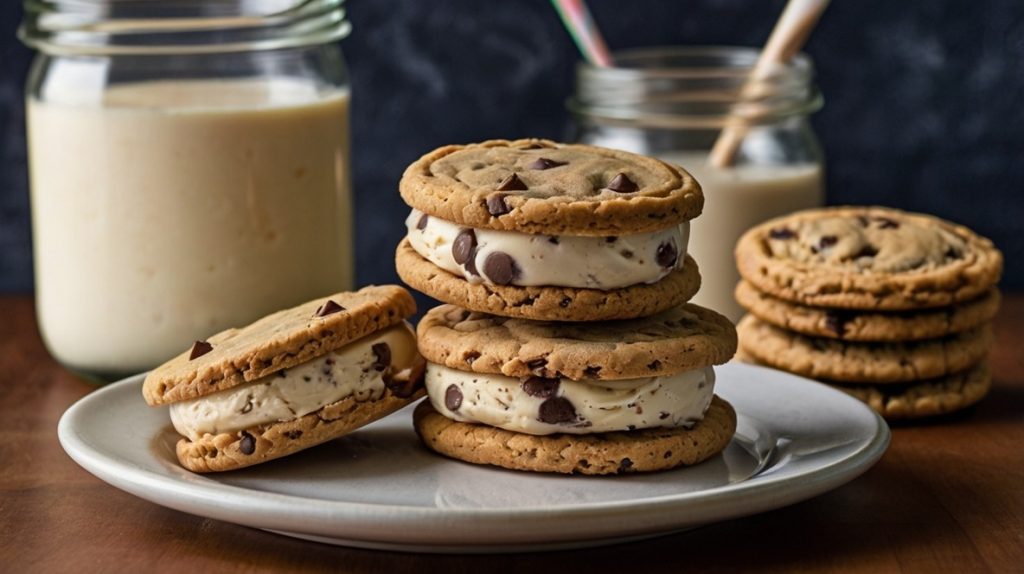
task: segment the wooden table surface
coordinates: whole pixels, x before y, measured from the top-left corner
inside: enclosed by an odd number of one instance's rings
[[[293,570],[324,570],[365,572],[422,570],[460,572],[584,571],[653,572],[741,570],[876,572],[895,571],[1024,572],[1024,295],[1007,296],[996,324],[996,346],[992,358],[996,382],[990,395],[974,409],[930,423],[894,428],[891,447],[879,464],[851,483],[815,499],[775,511],[647,541],[586,550],[517,555],[485,556],[420,555],[351,549],[301,541],[165,509],[109,487],[77,466],[60,448],[56,434],[57,420],[69,405],[95,388],[61,369],[45,352],[38,335],[29,297],[0,297],[0,572],[52,571],[239,572]]]

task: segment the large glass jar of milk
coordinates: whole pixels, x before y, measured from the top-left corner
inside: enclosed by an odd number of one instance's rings
[[[195,340],[305,300],[352,286],[351,203],[349,177],[349,80],[337,40],[349,32],[340,0],[162,0],[97,0],[93,2],[27,2],[21,39],[38,50],[26,91],[37,309],[42,336],[54,357],[71,370],[103,380],[148,369],[189,348]]]
[[[739,278],[732,253],[737,240],[746,229],[768,218],[823,204],[822,152],[808,121],[809,115],[821,107],[821,97],[813,82],[813,69],[808,57],[801,55],[754,86],[745,86],[759,53],[754,49],[725,47],[701,47],[634,50],[617,54],[615,68],[578,67],[576,94],[568,104],[575,115],[578,141],[655,156],[677,164],[693,174],[705,192],[704,214],[692,222],[688,249],[700,268],[703,284],[694,302],[719,311],[735,321],[744,313],[732,296]],[[746,132],[728,167],[713,167],[707,157],[726,123],[742,117]]]

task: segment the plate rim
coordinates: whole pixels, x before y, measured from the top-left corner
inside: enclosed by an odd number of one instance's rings
[[[729,366],[754,373],[770,371],[772,376],[818,385],[822,391],[873,417],[875,424],[871,438],[849,455],[792,475],[761,475],[740,482],[698,491],[664,495],[640,500],[605,501],[558,507],[534,507],[446,508],[319,499],[290,494],[260,491],[210,480],[202,484],[187,483],[178,478],[155,472],[109,452],[102,452],[83,439],[75,424],[87,409],[111,395],[141,384],[144,374],[128,377],[92,392],[75,402],[61,417],[57,428],[60,444],[72,459],[86,470],[114,487],[157,504],[194,514],[187,504],[212,503],[204,516],[252,526],[320,535],[330,531],[330,526],[346,520],[373,517],[375,525],[386,530],[390,526],[439,519],[477,525],[506,519],[513,514],[516,519],[535,520],[556,517],[559,521],[578,520],[599,516],[605,520],[613,520],[622,513],[636,513],[680,507],[699,499],[704,507],[719,507],[712,520],[733,518],[787,505],[816,496],[853,479],[871,467],[884,454],[891,440],[889,427],[881,416],[860,401],[826,385],[781,371],[734,362]],[[302,516],[304,528],[280,527],[297,516]],[[228,514],[245,515],[245,522],[227,516]],[[387,541],[381,537],[372,536],[361,540]],[[259,498],[259,505],[251,505],[253,495]],[[794,481],[799,483],[800,489],[791,489]],[[773,494],[777,495],[786,501],[779,503]],[[706,509],[700,515],[710,514]]]

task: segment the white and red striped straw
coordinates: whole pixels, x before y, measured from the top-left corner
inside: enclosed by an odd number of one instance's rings
[[[603,67],[609,67],[613,66],[613,60],[601,33],[594,22],[584,0],[551,0],[566,27],[585,59],[594,66]]]

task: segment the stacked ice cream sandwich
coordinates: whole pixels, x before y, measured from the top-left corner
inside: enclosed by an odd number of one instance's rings
[[[402,196],[412,209],[407,221],[408,234],[397,249],[398,274],[412,287],[448,304],[430,310],[418,327],[419,348],[428,360],[425,379],[429,400],[416,407],[415,426],[423,442],[434,451],[465,461],[531,471],[595,474],[661,470],[700,462],[724,449],[734,432],[736,418],[730,405],[714,395],[714,366],[728,361],[737,348],[733,325],[718,313],[687,303],[701,283],[695,261],[686,255],[689,221],[700,214],[704,201],[699,185],[682,169],[658,160],[619,151],[540,140],[498,141],[439,148],[408,167],[399,185]]]

